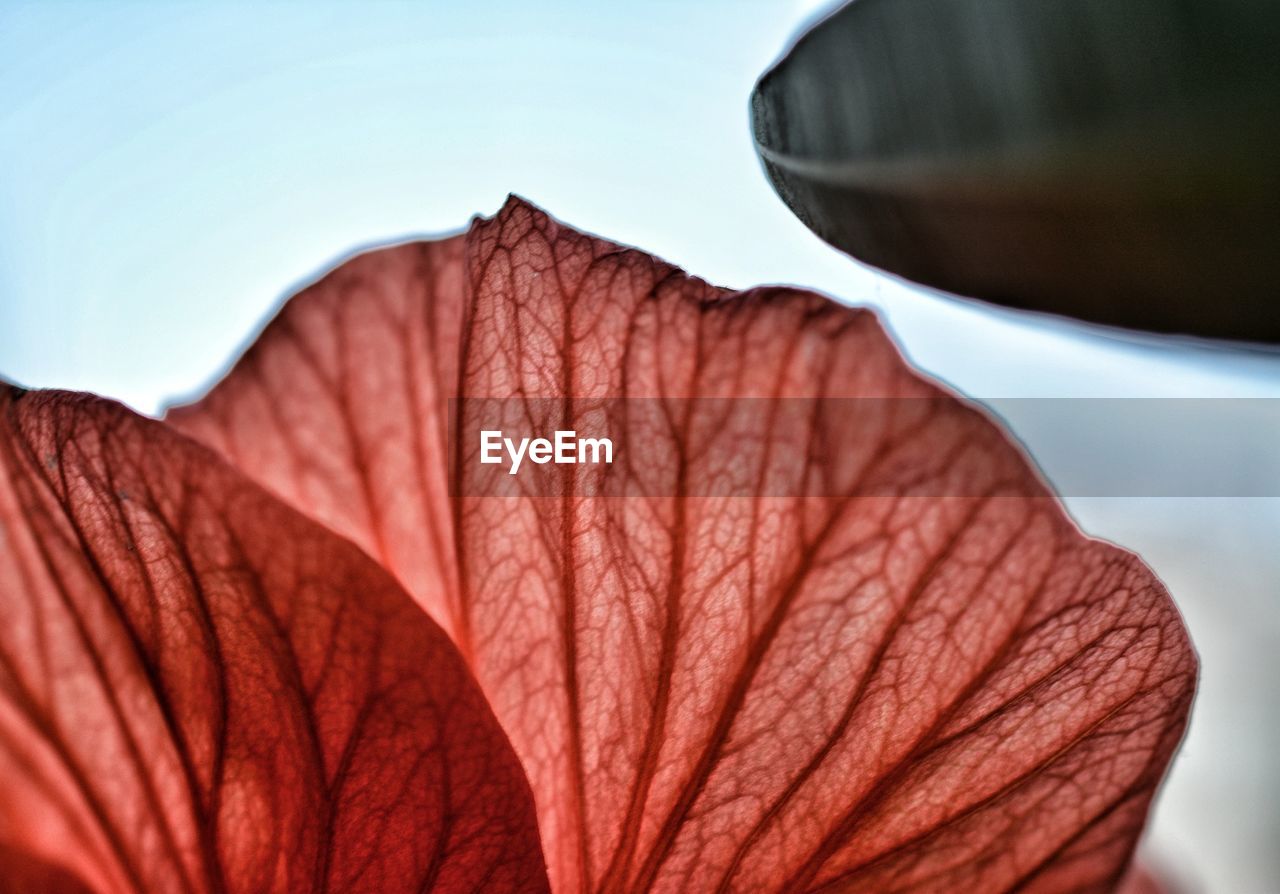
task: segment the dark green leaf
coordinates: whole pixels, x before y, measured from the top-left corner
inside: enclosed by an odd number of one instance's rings
[[[758,84],[752,100],[753,130],[767,173],[787,205],[819,236],[862,261],[927,285],[1012,306],[1064,314],[1102,323],[1165,332],[1280,342],[1280,9],[1276,0],[855,0],[810,30]]]

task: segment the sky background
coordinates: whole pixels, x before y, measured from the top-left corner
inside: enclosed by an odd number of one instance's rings
[[[1086,529],[1140,551],[1166,581],[1185,614],[1205,667],[1191,732],[1158,807],[1148,853],[1195,890],[1266,894],[1280,889],[1280,767],[1280,499],[1279,354],[1140,340],[954,301],[867,270],[819,242],[781,205],[760,171],[751,143],[746,102],[754,81],[824,4],[741,0],[631,4],[385,2],[281,4],[0,1],[0,375],[23,384],[93,390],[149,412],[210,385],[289,292],[361,246],[459,229],[516,191],[570,224],[653,252],[719,285],[791,282],[876,308],[914,364],[1001,412],[1046,472],[1069,493],[1068,505]],[[1158,422],[1128,403],[1055,415],[1030,398],[1212,397]],[[1105,497],[1065,484],[1082,469],[1120,483]],[[1128,470],[1165,469],[1156,488],[1124,488]],[[1208,469],[1224,473],[1201,487],[1179,488]]]

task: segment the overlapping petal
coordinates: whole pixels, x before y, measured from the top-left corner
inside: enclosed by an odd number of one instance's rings
[[[189,439],[106,400],[55,393],[27,393],[0,384],[0,866],[10,890],[126,892],[304,892],[541,891],[547,884],[528,784],[506,738],[454,646],[387,573],[354,546],[288,508]]]
[[[533,787],[551,880],[557,891],[1103,891],[1123,876],[1154,791],[1182,734],[1194,685],[1195,660],[1179,616],[1159,582],[1134,555],[1082,536],[1007,437],[983,416],[910,371],[871,315],[794,289],[719,290],[645,254],[578,233],[515,198],[492,220],[476,222],[466,236],[368,252],[298,294],[211,396],[169,418],[288,500],[355,541],[393,572],[456,640],[516,748]],[[494,497],[466,433],[469,408],[485,398],[524,405],[531,426],[581,428],[602,413],[644,447],[644,462],[619,462],[600,472],[603,491],[579,488],[581,469],[544,467],[565,486]],[[767,406],[811,406],[808,417],[743,410],[752,398]],[[724,477],[757,485],[720,493],[704,484]]]

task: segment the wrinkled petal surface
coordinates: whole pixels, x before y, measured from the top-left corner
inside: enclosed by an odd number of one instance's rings
[[[0,894],[87,894],[91,891],[79,878],[56,864],[43,860],[32,854],[0,844]]]
[[[301,892],[538,891],[547,888],[532,799],[514,752],[451,641],[383,570],[351,544],[285,506],[191,440],[104,400],[56,393],[27,393],[0,384],[0,868],[13,890],[127,892]]]
[[[907,367],[872,315],[794,289],[718,290],[647,255],[577,233],[515,198],[493,219],[476,222],[466,237],[368,252],[299,293],[209,398],[171,414],[173,422],[382,560],[456,639],[517,749],[533,786],[552,884],[559,891],[1109,891],[1123,875],[1153,794],[1184,729],[1196,664],[1178,614],[1155,576],[1133,555],[1081,535],[1009,440],[986,417],[924,381]],[[608,466],[616,497],[593,496],[569,485],[560,496],[485,496],[473,443],[452,443],[449,397],[527,401],[529,418],[582,429],[602,399],[670,403],[671,413],[642,434],[646,462]],[[805,424],[734,426],[689,399],[883,399],[869,419],[828,418],[822,400]],[[747,471],[762,484],[751,494],[690,493],[692,484]],[[781,491],[767,484],[781,467],[813,486]]]

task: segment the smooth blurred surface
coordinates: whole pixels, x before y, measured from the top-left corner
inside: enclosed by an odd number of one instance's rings
[[[975,397],[1280,397],[1280,356],[1117,339],[1060,324],[954,304],[862,269],[809,234],[773,194],[758,166],[747,123],[747,98],[755,80],[815,10],[814,2],[660,2],[638,7],[430,3],[298,4],[18,3],[0,0],[0,374],[28,385],[86,389],[121,398],[145,412],[207,386],[291,289],[361,245],[463,227],[472,213],[493,213],[509,190],[518,192],[575,226],[645,248],[720,284],[790,282],[879,307],[907,354],[923,368]],[[1150,850],[1192,890],[1265,894],[1278,888],[1280,827],[1280,605],[1280,499],[1102,498],[1068,500],[1086,529],[1136,549],[1158,570],[1182,606],[1203,661],[1202,686],[1189,737],[1159,804]],[[1120,412],[1076,428],[1065,453],[1059,429],[1010,405],[998,406],[1050,477],[1085,463],[1183,454],[1185,444]],[[1204,456],[1268,493],[1277,493],[1273,413],[1238,419]]]
[[[1280,3],[1260,0],[860,0],[819,22],[761,80],[752,96],[752,128],[763,164],[779,195],[817,235],[855,258],[919,283],[1011,307],[1043,311],[1144,331],[1280,343],[1280,321],[1273,295],[1280,273],[1280,170],[1274,165],[1280,146]]]

